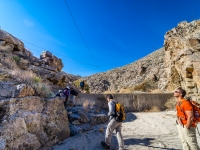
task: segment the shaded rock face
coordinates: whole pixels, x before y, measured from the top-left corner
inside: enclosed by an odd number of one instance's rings
[[[173,91],[176,88],[180,86],[186,89],[187,93],[195,99],[200,100],[200,93],[198,89],[200,88],[200,34],[200,20],[196,21],[194,21],[190,23],[186,22],[182,22],[178,24],[178,26],[172,29],[166,33],[164,47],[165,45],[165,63],[167,75],[166,89],[169,91]]]
[[[0,139],[5,139],[2,149],[9,149],[7,150],[16,149],[20,149],[24,150],[31,149],[39,149],[43,147],[50,146],[54,144],[60,140],[64,140],[70,136],[70,132],[69,127],[67,113],[61,100],[57,98],[54,98],[45,100],[39,97],[30,96],[30,97],[21,98],[3,99],[0,102],[0,109],[1,113],[0,117],[1,125],[0,130],[1,134]]]
[[[9,59],[13,60],[13,57],[17,58],[17,67],[18,67],[22,70],[27,70],[27,71],[31,70],[37,75],[42,77],[43,81],[45,81],[51,84],[59,86],[66,86],[67,84],[72,82],[80,78],[79,76],[75,76],[70,74],[66,74],[66,73],[61,71],[63,67],[63,65],[62,60],[53,55],[51,52],[45,51],[41,54],[40,58],[38,58],[32,55],[31,52],[26,49],[23,42],[5,31],[4,31],[0,29],[0,68],[1,66],[0,73],[0,79],[7,80],[9,80],[9,75],[6,75],[5,72],[1,73],[2,68],[5,69],[10,69],[12,68],[7,68],[7,66],[3,64],[8,57]],[[9,66],[9,61],[7,65]]]
[[[144,91],[149,91],[152,89],[150,88],[146,87],[145,89],[144,84],[151,82],[155,82],[154,88],[164,89],[163,83],[163,79],[165,75],[164,58],[164,48],[162,48],[145,57],[135,62],[125,66],[108,71],[103,73],[95,74],[91,76],[84,78],[85,80],[88,84],[90,88],[90,92],[93,93],[102,93],[106,91],[119,92],[120,92],[121,89],[125,88],[129,88],[137,86],[135,90]]]
[[[102,124],[108,121],[109,117],[107,116],[107,112],[101,108],[97,106],[90,107],[89,104],[87,108],[86,106],[84,107],[81,106],[77,107],[69,107],[67,108],[68,112],[69,121],[70,125],[69,124],[70,131],[70,135],[73,136],[77,134],[85,132],[91,130],[94,125]]]

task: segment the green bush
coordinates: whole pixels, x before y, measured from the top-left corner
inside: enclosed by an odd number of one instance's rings
[[[19,64],[21,60],[22,59],[18,56],[14,56],[12,57],[13,59],[16,63],[17,64]]]
[[[36,92],[37,95],[43,97],[53,97],[54,95],[55,94],[51,91],[50,86],[44,83],[36,83],[32,84],[32,86]]]
[[[42,82],[42,78],[39,76],[35,76],[32,78],[34,84],[35,83],[41,83]]]

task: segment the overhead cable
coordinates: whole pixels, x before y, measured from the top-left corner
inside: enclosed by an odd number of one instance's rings
[[[75,20],[69,7],[66,1],[67,0],[64,0],[65,3],[67,7],[74,22],[77,29],[85,44],[92,57],[94,62],[95,62],[96,66],[97,68],[98,66],[94,58],[88,45],[86,42],[86,41],[81,33],[79,28]]]

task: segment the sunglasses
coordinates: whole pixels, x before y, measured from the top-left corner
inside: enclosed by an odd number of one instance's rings
[[[179,93],[179,91],[174,91],[174,93]]]

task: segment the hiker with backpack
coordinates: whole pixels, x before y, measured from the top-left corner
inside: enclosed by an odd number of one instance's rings
[[[124,143],[123,138],[121,133],[121,129],[123,118],[122,120],[123,116],[121,117],[116,117],[121,115],[121,114],[119,115],[117,114],[116,109],[116,104],[119,104],[114,101],[116,100],[113,100],[113,96],[110,94],[109,93],[106,97],[108,102],[109,111],[108,114],[109,118],[109,122],[106,130],[105,141],[106,142],[102,141],[101,144],[102,146],[107,149],[110,149],[112,134],[115,129],[116,131],[117,137],[119,148],[119,150],[123,150],[124,148]],[[116,119],[117,118],[119,119]]]
[[[65,86],[67,87],[63,90],[63,94],[65,95],[65,99],[64,104],[65,108],[67,108],[67,102],[70,95],[70,90],[69,86]]]
[[[74,89],[72,86],[70,89],[70,98],[74,105],[75,106],[76,106],[75,102],[75,98],[78,94],[79,93],[75,90]]]
[[[85,83],[83,79],[80,83],[81,91],[84,91]]]
[[[176,122],[177,124],[177,128],[182,144],[183,150],[199,150],[196,134],[196,123],[198,122],[195,122],[194,117],[193,107],[190,101],[187,100],[183,97],[186,95],[186,91],[180,87],[181,88],[177,88],[174,93],[174,97],[176,98],[176,102],[177,118]]]

